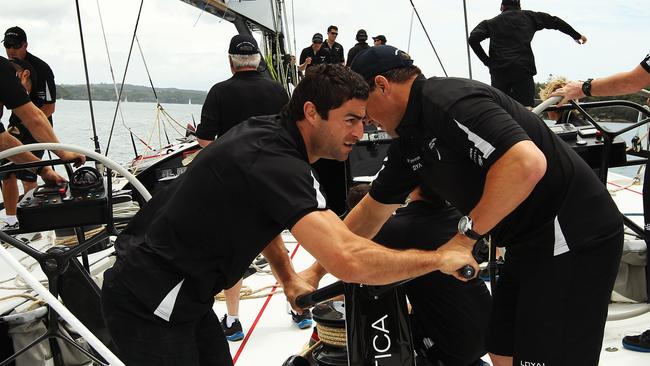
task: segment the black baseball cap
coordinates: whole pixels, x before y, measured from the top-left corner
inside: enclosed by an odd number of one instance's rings
[[[26,33],[23,29],[17,26],[9,28],[5,31],[3,40],[5,47],[10,46],[17,46],[22,43],[27,41]]]
[[[367,32],[363,29],[361,29],[357,31],[356,38],[357,41],[362,42],[366,41],[368,38]]]
[[[413,65],[413,61],[408,54],[392,46],[382,45],[381,46],[371,47],[358,53],[350,65],[351,69],[359,74],[367,80],[371,79],[375,76],[387,71],[397,68],[409,66]]]
[[[385,43],[387,42],[386,37],[383,35],[379,35],[375,37],[372,37],[374,41],[379,40]]]
[[[228,53],[231,54],[246,55],[250,55],[259,53],[259,49],[256,40],[250,35],[246,35],[241,34],[234,36],[231,40]]]
[[[320,33],[315,33],[312,38],[312,43],[323,43],[323,35]]]
[[[520,0],[502,0],[501,4],[506,6],[509,5],[520,6]]]

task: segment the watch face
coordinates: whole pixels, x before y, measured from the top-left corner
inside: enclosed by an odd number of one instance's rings
[[[464,234],[465,233],[469,230],[471,230],[471,219],[467,216],[463,216],[459,221],[458,226],[458,230],[459,232]]]

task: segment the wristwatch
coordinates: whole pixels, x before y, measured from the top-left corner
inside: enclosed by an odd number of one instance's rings
[[[582,92],[583,92],[585,96],[591,96],[591,89],[592,85],[591,84],[593,80],[593,78],[588,78],[582,85]]]
[[[458,232],[462,235],[466,236],[469,238],[477,241],[483,238],[484,236],[472,230],[473,226],[472,219],[468,216],[464,216],[459,219],[458,225]]]

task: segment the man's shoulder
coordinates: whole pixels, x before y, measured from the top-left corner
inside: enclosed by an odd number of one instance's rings
[[[44,61],[38,57],[28,52],[26,58],[26,59],[36,70],[38,75],[40,75],[53,74],[52,70],[48,64]]]

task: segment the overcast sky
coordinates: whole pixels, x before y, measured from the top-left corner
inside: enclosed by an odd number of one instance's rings
[[[563,19],[588,38],[587,44],[579,45],[560,32],[548,30],[538,32],[533,42],[538,72],[535,81],[545,81],[549,74],[564,75],[575,80],[601,76],[633,68],[650,50],[646,33],[650,15],[649,0],[522,0],[522,8],[550,13]],[[207,91],[213,84],[230,76],[226,55],[229,40],[236,32],[232,24],[178,0],[145,0],[138,34],[154,84],[158,87],[174,87]],[[339,41],[347,51],[353,45],[357,29],[364,28],[370,35],[385,34],[390,44],[407,51],[412,10],[409,0],[285,0],[291,32],[293,27],[291,16],[294,3],[296,38],[298,50],[308,46],[314,32],[325,33],[328,25],[334,24],[339,27]],[[54,71],[57,83],[76,84],[85,83],[79,33],[74,0],[43,0],[35,1],[3,0],[0,24],[2,31],[11,26],[20,25],[27,33],[29,45],[28,50],[48,62]],[[413,0],[449,75],[467,77],[468,71],[462,0]],[[121,81],[140,0],[99,0],[110,53],[117,80]],[[98,14],[97,0],[81,0],[80,4],[91,83],[112,82]],[[444,74],[416,18],[413,24],[409,53],[428,76]],[[496,16],[499,11],[500,0],[467,0],[469,31],[482,20]],[[126,81],[131,84],[148,85],[141,57],[135,47]],[[489,83],[488,69],[472,54],[472,68],[475,79]],[[294,36],[290,31],[291,48]],[[488,41],[482,43],[487,51]]]

